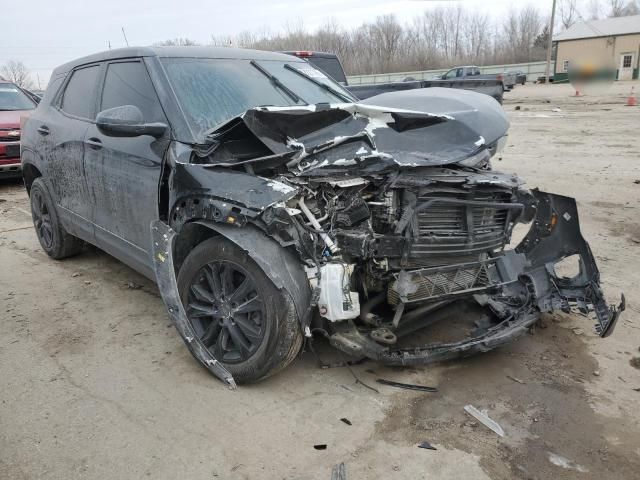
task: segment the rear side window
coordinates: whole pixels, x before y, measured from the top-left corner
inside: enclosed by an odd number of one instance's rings
[[[95,65],[74,71],[66,87],[61,104],[61,109],[66,113],[83,118],[90,119],[94,117],[94,111],[95,98],[94,94],[99,74],[99,66]]]
[[[137,62],[125,62],[113,63],[108,65],[102,97],[101,110],[127,105],[133,105],[140,109],[146,122],[156,122],[165,120],[159,101],[146,69],[143,63]]]

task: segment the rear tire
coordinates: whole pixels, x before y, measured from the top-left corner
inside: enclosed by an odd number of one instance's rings
[[[43,250],[52,258],[58,260],[75,255],[81,252],[83,247],[83,242],[79,239],[67,233],[60,221],[55,208],[55,204],[42,178],[38,178],[33,181],[30,192],[30,200],[32,217],[37,236]]]
[[[274,374],[291,363],[301,348],[303,338],[298,317],[293,303],[285,290],[278,289],[262,270],[240,247],[223,237],[215,237],[204,241],[191,251],[180,269],[177,281],[179,293],[190,323],[194,330],[210,353],[232,374],[237,383],[255,382]]]

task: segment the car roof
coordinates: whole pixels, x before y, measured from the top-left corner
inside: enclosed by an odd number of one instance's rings
[[[146,47],[128,47],[103,51],[68,62],[54,69],[54,76],[68,72],[78,66],[97,62],[135,57],[162,57],[185,58],[203,58],[271,60],[292,61],[292,56],[280,53],[248,49],[225,47],[172,46],[150,46]]]

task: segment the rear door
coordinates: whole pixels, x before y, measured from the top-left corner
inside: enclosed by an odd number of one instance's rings
[[[91,203],[83,163],[85,134],[95,117],[97,85],[100,77],[101,65],[95,64],[76,68],[68,77],[63,89],[54,103],[53,108],[48,108],[42,116],[34,117],[35,127],[41,143],[41,151],[45,152],[45,160],[47,164],[46,175],[57,205],[57,209],[65,229],[70,233],[91,242],[93,241],[93,229],[91,221]]]
[[[130,138],[106,136],[94,124],[89,127],[85,135],[85,165],[93,207],[92,220],[95,225],[97,245],[147,275],[152,274],[148,252],[150,248],[150,222],[158,218],[158,192],[163,158],[169,143],[169,131],[160,140],[148,135]],[[102,90],[99,96],[99,111],[125,105],[133,105],[140,109],[146,122],[168,123],[142,58],[107,62]]]

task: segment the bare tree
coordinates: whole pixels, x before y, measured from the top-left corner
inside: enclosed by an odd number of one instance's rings
[[[504,23],[500,24],[492,20],[486,12],[467,10],[461,5],[428,9],[403,26],[394,15],[383,16],[350,30],[343,27],[334,19],[330,19],[314,31],[307,29],[301,21],[287,24],[281,31],[245,31],[233,36],[211,37],[210,44],[218,46],[232,46],[277,51],[302,50],[323,51],[337,54],[348,74],[362,74],[410,71],[450,67],[457,64],[477,64],[481,65],[543,60],[545,48],[535,44],[542,32],[543,18],[535,7],[530,6],[518,11],[509,12]]]
[[[587,5],[588,15],[590,20],[599,20],[602,16],[602,6],[600,0],[589,0],[588,7]]]
[[[11,60],[0,68],[0,75],[9,81],[14,83],[22,88],[29,89],[33,88],[34,84],[31,78],[31,75],[28,69],[24,63],[20,61]]]
[[[196,41],[186,38],[177,37],[177,38],[167,40],[155,43],[154,45],[159,46],[197,46],[199,45]]]
[[[624,0],[609,0],[610,11],[609,16],[610,17],[617,17],[624,16],[624,12],[625,2]]]
[[[578,0],[560,0],[559,5],[559,15],[562,25],[564,29],[568,29],[570,27],[576,22],[580,15],[577,6]]]

